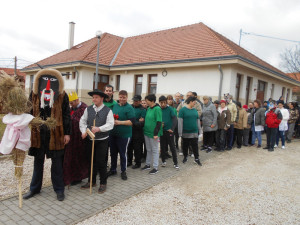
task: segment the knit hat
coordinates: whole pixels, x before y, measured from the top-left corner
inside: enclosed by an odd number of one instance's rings
[[[243,105],[243,108],[247,110],[248,108],[248,106],[247,105]]]
[[[221,103],[225,103],[226,105],[226,101],[225,100],[221,100],[220,103],[221,105]]]

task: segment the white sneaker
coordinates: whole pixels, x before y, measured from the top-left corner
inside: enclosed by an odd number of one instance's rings
[[[179,155],[182,156],[184,154],[181,152],[179,152]]]
[[[162,165],[162,167],[166,167],[167,163],[165,162],[163,162]]]
[[[194,158],[194,154],[190,154],[192,155],[190,156]]]
[[[275,144],[274,147],[275,148],[279,147]]]
[[[285,149],[285,146],[282,146],[282,149]]]

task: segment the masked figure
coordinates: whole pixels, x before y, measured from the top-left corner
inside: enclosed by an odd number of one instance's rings
[[[45,155],[52,160],[51,173],[51,177],[54,190],[57,195],[57,199],[61,201],[64,200],[63,162],[64,151],[65,145],[70,141],[70,126],[71,128],[70,112],[68,95],[64,92],[64,81],[60,72],[53,69],[44,69],[36,73],[33,88],[33,90],[29,98],[32,103],[32,110],[31,114],[36,117],[39,117],[44,120],[48,118],[55,118],[56,122],[56,125],[54,129],[49,129],[43,125],[39,128],[31,127],[31,146],[29,150],[29,155],[34,156],[34,168],[32,180],[30,186],[30,191],[24,195],[24,199],[29,199],[41,191],[43,176],[43,171]]]

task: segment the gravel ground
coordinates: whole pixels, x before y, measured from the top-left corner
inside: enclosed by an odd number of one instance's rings
[[[277,149],[271,153],[265,150],[252,147],[232,150],[224,153],[215,153],[216,156],[206,161],[202,167],[194,167],[184,172],[179,176],[171,179],[124,201],[78,224],[300,224],[300,152],[299,141],[288,145],[285,150]]]
[[[14,165],[12,159],[6,156],[0,156],[0,200],[5,199],[6,199],[13,196],[18,195],[18,180],[15,178],[14,173]],[[23,167],[22,186],[23,193],[26,193],[29,189],[33,171],[33,161],[34,157],[26,155],[26,156]],[[44,170],[43,187],[50,185],[51,185],[51,174],[50,176],[51,160],[46,158],[44,166]]]

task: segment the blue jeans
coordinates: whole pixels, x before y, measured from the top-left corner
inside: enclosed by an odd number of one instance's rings
[[[227,141],[226,144],[227,142],[227,147],[230,148],[232,148],[233,144],[234,132],[234,124],[231,124],[229,129],[227,130],[226,134],[227,138],[226,136]]]
[[[252,129],[252,143],[250,144],[254,145],[257,137],[258,140],[258,145],[260,145],[261,147],[262,142],[261,131],[255,131],[255,127],[253,122],[251,129]]]
[[[279,143],[279,138],[281,138],[282,146],[285,146],[285,131],[279,131],[279,128],[277,134],[276,139],[276,143],[277,147]]]

